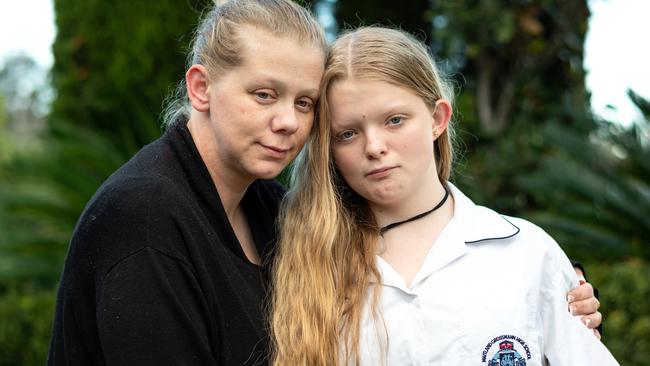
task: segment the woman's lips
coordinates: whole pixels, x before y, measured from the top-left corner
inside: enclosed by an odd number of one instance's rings
[[[268,155],[274,158],[285,158],[288,154],[291,149],[290,148],[286,148],[274,146],[270,145],[260,144],[265,150]]]

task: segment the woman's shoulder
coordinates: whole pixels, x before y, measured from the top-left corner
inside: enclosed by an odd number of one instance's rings
[[[166,207],[172,208],[182,201],[182,189],[178,183],[161,174],[149,173],[133,174],[121,169],[116,172],[103,183],[88,203],[85,211],[108,211],[111,216],[117,214],[127,216],[138,215],[144,211],[156,211],[160,213],[164,212]]]

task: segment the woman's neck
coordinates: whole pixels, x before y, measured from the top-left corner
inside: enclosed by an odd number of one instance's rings
[[[188,122],[187,126],[199,153],[210,175],[219,195],[222,204],[228,218],[232,223],[241,201],[249,185],[252,183],[253,179],[248,177],[243,177],[230,169],[223,164],[223,160],[218,156],[217,147],[213,136],[214,132],[210,124],[210,120],[199,120],[198,116],[193,115]]]

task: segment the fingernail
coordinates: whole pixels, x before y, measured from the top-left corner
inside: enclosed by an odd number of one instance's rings
[[[573,302],[575,300],[574,296],[570,295],[568,295],[567,299],[569,303]]]
[[[584,324],[588,327],[590,322],[590,319],[589,318],[585,318],[583,319],[582,319]]]
[[[576,308],[572,306],[570,306],[569,309],[571,314],[574,315],[576,314]]]

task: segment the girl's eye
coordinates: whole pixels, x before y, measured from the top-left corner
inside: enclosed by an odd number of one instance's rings
[[[349,140],[355,136],[355,132],[351,130],[347,130],[341,132],[336,135],[336,139],[339,141],[345,141]]]
[[[398,125],[402,123],[402,121],[403,117],[399,116],[394,116],[396,117],[392,117],[388,120],[388,124],[393,125]]]
[[[270,99],[271,97],[271,95],[269,93],[265,92],[257,92],[256,95],[259,99]]]

